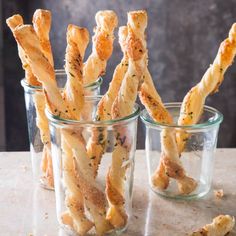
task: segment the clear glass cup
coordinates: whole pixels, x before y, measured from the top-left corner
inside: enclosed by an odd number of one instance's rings
[[[141,119],[146,127],[146,142],[145,146],[146,152],[146,157],[148,169],[149,183],[152,190],[161,195],[167,197],[179,199],[192,199],[201,197],[207,194],[211,187],[213,174],[214,160],[214,154],[216,149],[219,126],[223,119],[223,116],[220,112],[213,108],[208,106],[204,106],[203,112],[200,120],[197,124],[189,126],[180,126],[176,124],[179,116],[181,103],[166,103],[165,106],[174,119],[175,125],[167,125],[155,122],[154,122],[145,109],[141,113]],[[174,135],[183,134],[184,148],[181,154],[178,155],[187,175],[192,178],[197,182],[197,186],[193,192],[186,194],[180,193],[176,179],[169,178],[170,182],[167,188],[158,187],[154,180],[160,163],[162,150],[161,143],[161,135],[164,130],[174,131]]]
[[[43,188],[54,190],[53,175],[52,162],[51,158],[50,137],[49,129],[47,130],[48,125],[44,128],[48,131],[41,135],[38,126],[40,125],[40,121],[39,116],[43,119],[47,119],[44,112],[45,110],[45,104],[43,91],[41,86],[31,86],[27,83],[25,79],[21,79],[21,84],[24,89],[26,111],[27,117],[28,131],[30,146],[30,151],[32,166],[33,177],[36,183],[40,183]],[[102,83],[102,78],[98,78],[98,80],[91,84],[85,85],[85,93],[87,94],[100,95],[100,87]],[[64,87],[66,80],[66,75],[65,71],[60,69],[61,70],[55,70],[57,83],[60,88]]]
[[[84,120],[78,121],[61,119],[52,115],[47,110],[46,113],[49,120],[52,148],[52,152],[56,200],[56,205],[58,222],[65,232],[75,235],[88,235],[101,235],[115,233],[119,233],[125,230],[131,216],[132,202],[133,175],[135,159],[137,132],[137,122],[140,111],[140,107],[136,104],[131,115],[121,119],[104,121],[96,121],[96,109],[101,96],[87,96],[85,103],[85,107],[92,107],[91,114],[92,120]],[[91,228],[90,222],[93,222],[96,226]]]

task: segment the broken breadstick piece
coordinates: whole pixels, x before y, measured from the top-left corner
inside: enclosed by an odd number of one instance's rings
[[[212,220],[214,221],[210,224],[205,225],[205,226],[197,231],[196,231],[189,235],[190,236],[224,236],[228,234],[233,228],[235,224],[235,218],[228,215],[219,215]]]
[[[220,199],[223,198],[224,194],[223,189],[217,189],[219,190],[214,190],[214,194],[216,198]]]

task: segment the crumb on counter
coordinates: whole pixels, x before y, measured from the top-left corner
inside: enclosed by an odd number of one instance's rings
[[[217,189],[219,190],[214,190],[214,194],[216,198],[220,199],[223,198],[224,194],[223,189]]]

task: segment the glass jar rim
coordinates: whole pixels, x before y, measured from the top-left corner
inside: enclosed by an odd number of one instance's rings
[[[216,109],[212,107],[205,105],[204,104],[203,110],[206,111],[210,112],[216,116],[214,119],[209,119],[209,120],[205,122],[192,125],[183,125],[171,124],[173,125],[156,122],[152,119],[148,118],[151,116],[147,117],[147,115],[148,113],[146,109],[143,109],[141,112],[140,117],[143,122],[147,125],[152,126],[156,128],[167,128],[186,129],[190,129],[188,130],[195,129],[201,129],[208,128],[212,126],[219,125],[223,120],[223,114]],[[180,108],[182,103],[180,102],[172,102],[170,103],[164,103],[164,106],[167,108],[174,107],[178,107]]]
[[[45,113],[49,121],[56,124],[61,125],[67,125],[90,126],[97,127],[114,125],[118,125],[121,123],[128,122],[138,118],[139,114],[140,114],[141,110],[140,106],[136,103],[135,102],[133,113],[132,113],[129,115],[121,118],[109,120],[99,121],[95,121],[91,120],[87,121],[79,120],[73,120],[61,118],[52,114],[46,107],[45,112]],[[102,95],[98,95],[96,96],[85,96],[86,101],[91,101],[100,100],[102,97]]]
[[[21,83],[22,87],[26,88],[30,90],[36,90],[38,91],[43,90],[42,87],[43,86],[37,86],[29,85],[24,77],[22,80],[21,78]],[[99,87],[102,83],[103,82],[103,78],[101,77],[97,77],[99,78],[95,81],[91,83],[84,85],[84,88],[95,88]],[[55,75],[65,75],[66,73],[64,69],[55,69]]]

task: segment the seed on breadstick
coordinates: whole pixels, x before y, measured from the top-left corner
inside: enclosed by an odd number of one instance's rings
[[[138,88],[142,82],[143,70],[146,66],[146,50],[145,31],[147,24],[147,13],[143,11],[128,12],[128,26],[127,49],[127,53],[129,60],[128,69],[123,80],[118,94],[112,106],[112,118],[115,119],[124,117],[130,115],[133,111],[138,92]],[[106,192],[109,204],[109,208],[107,214],[107,218],[116,229],[126,225],[128,216],[125,207],[125,195],[124,183],[127,166],[123,163],[128,160],[131,144],[130,132],[122,127],[116,127],[116,144],[112,156],[112,163],[109,169],[106,179]]]
[[[128,34],[126,25],[119,28],[119,42],[123,53],[123,57],[121,61],[115,69],[112,80],[109,85],[108,91],[105,94],[101,99],[97,107],[96,120],[102,121],[111,119],[111,111],[112,105],[118,93],[123,79],[128,68],[128,58],[125,47],[126,44],[127,32]],[[88,142],[87,147],[88,155],[91,160],[92,165],[94,170],[94,176],[96,176],[101,159],[106,145],[107,133],[105,128],[92,129],[91,137]]]
[[[47,10],[37,9],[34,13],[32,23],[33,21],[33,26],[38,37],[40,41],[40,43],[42,50],[43,53],[53,67],[54,65],[53,58],[50,41],[49,38],[49,34],[51,26],[51,12]]]
[[[86,28],[81,28],[77,26],[70,24],[67,29],[67,41],[65,70],[67,75],[67,80],[63,94],[64,99],[70,107],[70,109],[73,113],[75,118],[79,120],[82,109],[84,105],[84,99],[83,76],[83,62],[84,54],[88,44],[89,40],[89,34]]]
[[[219,87],[223,81],[225,72],[228,68],[233,62],[236,52],[236,23],[234,23],[230,29],[228,38],[223,41],[220,46],[217,54],[215,59],[213,63],[207,70],[203,76],[200,82],[190,90],[184,98],[181,108],[180,115],[178,121],[178,125],[191,125],[196,124],[199,120],[202,113],[206,98],[212,93],[217,92]],[[189,136],[186,132],[182,131],[177,132],[176,138],[177,140],[180,155],[184,149],[187,140]]]
[[[228,235],[229,232],[233,230],[235,223],[235,218],[229,215],[219,215],[212,220],[214,221],[210,224],[205,225],[205,226],[197,231],[196,231],[189,235],[190,236],[223,236]]]
[[[39,86],[41,85],[39,81],[37,79],[33,74],[32,71],[25,58],[25,54],[23,50],[19,44],[17,42],[18,54],[19,55],[22,65],[22,66],[25,71],[25,78],[28,84],[34,86]],[[17,14],[10,17],[6,20],[6,22],[8,26],[11,30],[13,33],[13,30],[17,27],[21,25],[23,25],[23,18],[18,14]]]
[[[94,82],[100,76],[105,73],[107,61],[110,57],[112,53],[113,49],[114,34],[113,33],[116,26],[117,28],[118,21],[117,16],[114,11],[108,10],[103,11],[96,12],[95,19],[97,25],[95,29],[95,33],[93,37],[93,45],[92,52],[86,62],[84,66],[84,84],[88,84]]]

